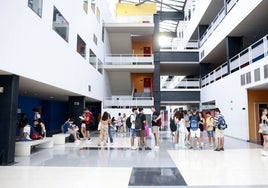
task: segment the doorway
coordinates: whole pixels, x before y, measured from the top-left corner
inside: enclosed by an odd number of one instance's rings
[[[267,108],[268,108],[268,103],[264,103],[266,102],[262,103],[254,103],[254,130],[255,134],[253,143],[254,142],[258,144],[262,144],[261,145],[263,144],[263,138],[261,134],[259,132],[258,134],[259,126],[259,125],[261,121],[262,109]]]

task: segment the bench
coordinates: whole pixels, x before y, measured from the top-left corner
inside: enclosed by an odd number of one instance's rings
[[[68,140],[70,136],[70,134],[59,133],[57,134],[52,135],[53,140],[55,145],[61,145],[65,144]]]
[[[46,137],[44,138],[39,140],[23,141],[16,142],[15,151],[15,155],[18,156],[30,156],[32,147],[37,146],[39,148],[52,148],[54,146],[53,141],[54,140],[50,137]]]

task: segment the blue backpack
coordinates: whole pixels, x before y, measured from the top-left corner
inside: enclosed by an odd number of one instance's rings
[[[199,128],[199,119],[197,115],[192,115],[190,118],[190,129],[195,131],[196,130]]]
[[[218,129],[223,130],[227,128],[227,126],[226,121],[225,121],[223,116],[219,116],[218,121]]]

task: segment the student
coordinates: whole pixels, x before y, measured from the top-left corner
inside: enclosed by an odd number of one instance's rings
[[[133,150],[137,149],[134,145],[134,141],[136,137],[135,123],[135,119],[138,112],[137,113],[137,108],[132,108],[132,112],[130,116],[131,127],[130,130],[130,138],[131,136],[130,141],[132,151]]]
[[[219,125],[219,118],[223,118],[223,117],[218,107],[217,109],[216,107],[215,112],[214,123],[216,126],[215,134],[217,139],[217,148],[213,151],[224,151],[224,129],[220,129],[218,125]]]
[[[161,116],[159,112],[157,110],[156,112],[155,106],[151,106],[152,116],[152,132],[154,135],[155,145],[155,149],[159,149],[159,130],[158,121],[161,121]]]
[[[211,114],[208,110],[208,112],[206,112],[206,120],[207,132],[208,140],[208,144],[210,148],[213,148],[215,140],[214,135],[214,120],[211,116]]]
[[[30,141],[32,140],[30,136],[32,131],[33,131],[33,129],[30,124],[29,124],[27,119],[26,118],[23,122],[23,129],[22,138],[21,136],[20,141]]]
[[[74,123],[74,119],[72,118],[70,118],[65,122],[64,127],[64,134],[69,134],[73,135],[75,142],[79,142],[80,140],[79,141],[79,136],[77,130],[78,132],[78,128]]]
[[[108,128],[109,124],[111,121],[109,117],[108,111],[107,113],[106,110],[103,114],[99,123],[99,131],[98,146],[102,146],[101,145],[102,142],[104,147],[105,146],[108,144],[106,143],[108,136]]]
[[[196,110],[193,110],[193,114],[191,115],[189,119],[190,125],[190,143],[191,145],[189,149],[193,149],[194,147],[194,140],[196,136],[199,145],[199,149],[202,149],[202,147],[200,139],[200,135],[199,122],[200,120]]]
[[[142,142],[144,142],[145,151],[146,150],[151,150],[151,148],[147,146],[147,142],[145,130],[146,118],[145,114],[144,113],[143,108],[139,108],[139,114],[137,114],[135,121],[135,126],[137,137],[141,138],[140,139],[139,146],[139,150],[142,150]]]

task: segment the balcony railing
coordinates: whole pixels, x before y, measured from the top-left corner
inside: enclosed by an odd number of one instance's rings
[[[226,15],[225,11],[225,7],[223,7],[214,19],[200,39],[200,48],[209,37],[221,22],[225,17]],[[231,1],[227,2],[227,10],[226,12],[228,13],[238,1],[239,0],[229,0]]]
[[[255,62],[267,56],[268,54],[268,35],[265,36],[238,54],[233,57],[229,60],[229,69],[231,70],[228,70],[228,62],[223,63],[223,64],[202,78],[201,85],[203,87],[226,76],[227,75],[232,73],[249,65],[250,64]]]
[[[152,97],[139,97],[123,96],[119,96],[117,97],[110,97],[104,98],[103,104],[103,108],[129,108],[141,106],[145,107],[149,107],[153,105],[154,103],[154,98]]]
[[[112,54],[110,55],[106,55],[105,59],[105,63],[103,64],[112,65],[132,65],[136,64],[141,65],[139,64],[153,65],[154,63],[153,54],[143,55],[145,54]]]
[[[200,79],[196,78],[197,79],[191,78],[193,79],[184,79],[180,81],[176,81],[172,80],[170,81],[166,81],[162,87],[161,86],[161,91],[170,91],[182,89],[188,89],[186,90],[193,89],[200,89]]]

